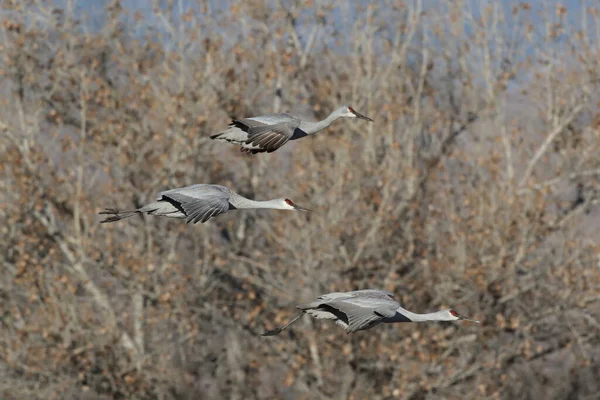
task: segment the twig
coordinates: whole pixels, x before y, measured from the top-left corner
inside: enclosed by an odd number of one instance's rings
[[[600,175],[600,169],[591,169],[583,171],[571,173],[566,176],[559,176],[537,184],[522,188],[516,193],[520,195],[527,193],[533,190],[540,190],[545,188],[551,186],[558,184],[562,180],[568,180],[572,181],[578,178],[585,177]]]
[[[546,139],[538,149],[532,159],[529,163],[521,180],[519,186],[523,187],[528,180],[533,171],[534,168],[540,159],[547,150],[556,137],[561,133],[568,124],[570,124],[583,108],[583,104],[578,104],[572,111],[552,132],[548,135]]]

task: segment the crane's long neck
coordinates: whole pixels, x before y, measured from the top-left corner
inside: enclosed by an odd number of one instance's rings
[[[317,133],[326,128],[330,126],[335,120],[339,118],[338,114],[334,110],[328,117],[323,120],[316,122],[307,122],[303,121],[300,126],[300,129],[310,135]]]
[[[235,198],[231,197],[230,202],[236,209],[281,209],[281,201],[277,199],[272,200],[260,201],[251,200],[240,196],[238,196]]]
[[[444,310],[431,313],[420,314],[411,312],[399,306],[396,316],[392,317],[389,322],[414,322],[437,321],[448,321],[447,313]],[[407,317],[410,321],[406,321]]]

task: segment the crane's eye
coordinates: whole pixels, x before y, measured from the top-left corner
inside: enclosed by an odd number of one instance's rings
[[[452,316],[453,314],[453,316],[458,318],[458,314],[455,310],[451,310],[449,311]]]
[[[291,200],[287,199],[285,199],[285,201],[289,206],[293,206],[293,204]]]
[[[348,107],[348,109],[351,113],[356,114],[355,110],[351,107]]]

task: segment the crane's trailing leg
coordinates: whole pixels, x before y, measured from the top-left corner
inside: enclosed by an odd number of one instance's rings
[[[306,313],[303,311],[286,324],[282,326],[272,330],[266,331],[261,335],[263,336],[272,336],[277,335],[280,333],[299,319]]]
[[[108,208],[98,214],[103,215],[112,215],[108,217],[100,222],[101,223],[114,222],[118,221],[122,219],[128,218],[140,212],[139,210],[121,210],[110,208]]]

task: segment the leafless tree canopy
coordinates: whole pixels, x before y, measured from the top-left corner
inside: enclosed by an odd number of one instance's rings
[[[86,18],[75,1],[2,0],[0,34],[0,397],[4,399],[392,399],[596,399],[600,390],[600,214],[600,10],[593,0],[570,10],[552,1],[536,2],[419,1],[282,1],[148,1],[145,10],[128,9],[118,1],[106,1],[100,18]],[[388,325],[350,335],[326,321],[303,320],[278,337],[264,338],[258,334],[286,322],[295,312],[294,306],[324,292],[376,288],[392,291],[406,308],[422,313],[450,307],[482,321],[482,325],[441,323]],[[230,212],[203,225],[152,217],[138,217],[104,226],[96,213],[106,207],[139,207],[162,190],[195,183],[220,183],[256,200],[285,196],[318,212],[314,214],[270,211]],[[319,120],[343,103],[375,119],[372,124],[343,120],[316,136],[290,143],[274,154],[240,155],[238,148],[209,140],[232,119],[285,110]]]

